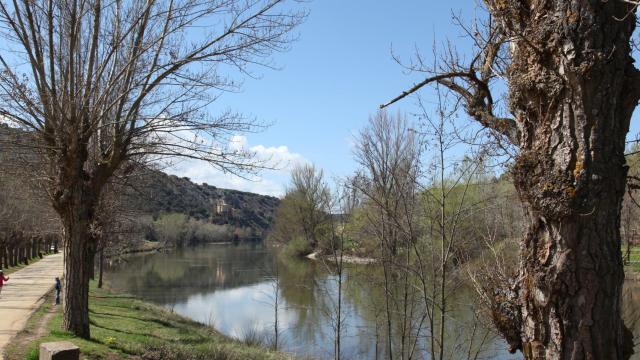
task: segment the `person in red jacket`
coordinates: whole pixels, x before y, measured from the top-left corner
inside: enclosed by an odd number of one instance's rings
[[[0,270],[0,293],[1,295],[3,284],[4,286],[4,282],[9,280],[9,277],[5,277],[4,274],[2,270]]]

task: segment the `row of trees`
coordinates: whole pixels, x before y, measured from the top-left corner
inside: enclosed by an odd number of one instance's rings
[[[305,12],[287,6],[286,0],[209,0],[196,2],[179,0],[115,1],[38,0],[28,1],[0,2],[0,33],[4,40],[0,53],[0,115],[3,121],[28,131],[34,137],[29,146],[38,148],[45,160],[41,180],[64,230],[65,257],[64,328],[83,338],[90,338],[88,302],[89,281],[98,244],[92,230],[99,227],[100,205],[106,189],[117,172],[126,173],[137,163],[181,156],[205,160],[224,171],[239,172],[255,169],[257,165],[246,151],[227,148],[228,136],[257,129],[260,124],[228,110],[214,116],[205,109],[224,91],[236,90],[238,86],[229,74],[249,74],[254,65],[270,66],[270,54],[286,49],[292,38],[292,31],[305,17]]]
[[[33,165],[32,161],[21,162],[11,161],[7,155],[11,152],[6,145],[1,148],[0,157],[0,268],[7,268],[21,264],[28,264],[31,259],[38,258],[50,252],[57,252],[62,240],[61,226],[52,208],[45,200],[46,194],[37,187],[31,176],[20,170],[26,164]],[[0,124],[0,139],[8,139],[12,137],[10,130]],[[13,152],[14,156],[20,155]]]

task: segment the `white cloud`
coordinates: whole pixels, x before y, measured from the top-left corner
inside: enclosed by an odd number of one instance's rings
[[[192,318],[203,323],[208,323],[212,322],[216,329],[231,337],[242,338],[247,330],[254,329],[258,331],[266,331],[272,326],[273,316],[273,297],[274,285],[271,281],[233,289],[225,289],[201,295],[194,295],[184,302],[175,305],[174,310],[178,313]],[[289,329],[295,326],[299,319],[298,310],[294,307],[288,305],[285,300],[278,314],[279,325],[284,329]]]
[[[239,151],[245,149],[247,145],[247,140],[246,136],[239,135],[235,135],[231,137],[229,144],[229,148],[233,150]]]
[[[249,179],[244,179],[236,175],[225,173],[203,161],[191,159],[180,159],[164,170],[168,173],[183,177],[188,177],[195,183],[206,183],[221,188],[226,188],[257,193],[266,195],[279,196],[283,195],[289,178],[289,171],[297,164],[309,163],[302,155],[290,151],[287,146],[271,146],[259,145],[249,146],[246,136],[236,135],[229,140],[228,147],[233,150],[247,150],[255,154],[256,159],[264,162],[266,166],[275,168],[277,170],[263,170],[259,177],[253,177]]]
[[[289,171],[296,165],[301,164],[308,163],[309,161],[299,154],[290,152],[287,146],[266,147],[263,145],[257,145],[249,148],[249,152],[255,153],[256,157],[261,160],[266,162],[270,167],[276,168],[282,171],[284,170]]]

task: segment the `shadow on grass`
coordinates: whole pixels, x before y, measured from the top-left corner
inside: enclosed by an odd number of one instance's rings
[[[171,322],[159,319],[151,318],[142,318],[134,316],[122,314],[109,313],[103,312],[98,312],[90,309],[90,313],[95,315],[102,316],[118,317],[120,318],[133,320],[143,322],[152,322],[163,327],[170,328],[176,328],[176,325]]]
[[[116,343],[106,343],[105,341],[101,341],[97,339],[91,338],[93,339],[87,340],[87,341],[107,347],[112,350],[115,350],[125,354],[128,355],[132,356],[139,355],[139,352],[132,349],[123,345],[120,345]]]
[[[130,305],[123,304],[121,305],[100,304],[99,305],[95,305],[92,307],[105,308],[111,308],[131,310],[137,310]]]
[[[99,324],[95,321],[91,320],[90,324],[94,327],[109,331],[116,332],[129,335],[144,337],[150,337],[165,341],[170,341],[170,339],[166,339],[149,333],[147,332],[136,332],[113,328],[103,325]]]
[[[139,299],[135,297],[134,296],[120,295],[112,295],[114,296],[108,295],[90,295],[89,298],[98,299]]]
[[[166,338],[152,334],[148,332],[138,332],[112,328],[98,323],[94,320],[89,321],[93,327],[105,330],[111,332],[143,338],[151,338],[156,340],[150,341],[147,345],[154,345],[173,344],[179,346],[185,345],[194,346],[210,343],[212,338],[199,334],[191,337],[182,337],[178,339],[172,338]],[[115,342],[114,343],[93,338],[87,341],[105,346],[113,350],[119,351],[128,355],[140,355],[140,350],[146,350],[147,346],[137,349],[134,344],[140,345],[140,343],[134,339],[130,339],[129,341]],[[177,330],[181,333],[189,334],[189,329],[177,327]]]

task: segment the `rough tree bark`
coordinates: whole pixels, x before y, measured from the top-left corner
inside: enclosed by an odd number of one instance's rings
[[[63,197],[67,199],[58,201],[56,208],[60,213],[65,232],[64,253],[65,257],[64,308],[64,315],[63,328],[83,338],[90,338],[89,309],[88,297],[90,273],[90,265],[88,261],[91,257],[91,251],[88,239],[90,239],[89,228],[93,219],[97,195],[90,189],[82,184],[67,188]]]
[[[86,237],[85,228],[82,224],[85,220],[74,216],[63,219],[65,230],[67,246],[64,247],[65,259],[64,306],[64,315],[63,328],[83,338],[90,338],[90,333],[88,303],[89,278],[86,269],[86,263],[87,249],[85,241]]]
[[[509,36],[513,38],[509,71],[509,104],[518,124],[520,152],[513,171],[516,188],[532,214],[532,222],[521,246],[521,264],[517,288],[519,312],[519,338],[510,339],[511,349],[521,349],[527,359],[622,359],[631,356],[630,336],[621,319],[621,296],[624,274],[621,256],[620,215],[627,170],[624,154],[626,137],[632,113],[638,101],[636,89],[637,73],[631,57],[630,39],[636,25],[631,6],[620,1],[490,1],[490,9],[499,20]]]
[[[383,106],[391,104],[427,84],[438,83],[459,94],[465,102],[467,112],[478,122],[507,138],[520,149],[513,171],[515,185],[531,216],[530,228],[522,241],[519,274],[507,287],[493,292],[495,302],[492,306],[495,325],[508,341],[511,351],[521,350],[527,359],[627,359],[633,352],[632,335],[621,319],[621,296],[624,274],[621,256],[620,218],[627,171],[624,154],[626,136],[632,114],[639,100],[640,77],[631,57],[631,38],[635,28],[635,7],[632,1],[608,0],[484,0],[492,16],[487,41],[469,67],[448,64],[446,71],[430,71],[433,75]],[[504,43],[509,45],[505,78],[508,86],[509,110],[515,118],[507,119],[494,115],[489,83],[495,78],[499,49]]]

